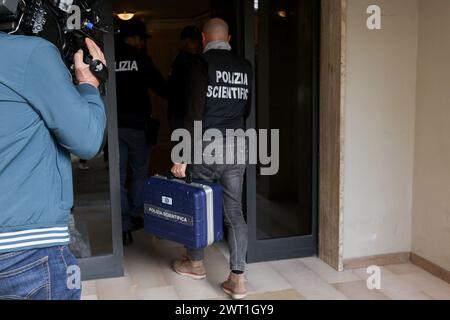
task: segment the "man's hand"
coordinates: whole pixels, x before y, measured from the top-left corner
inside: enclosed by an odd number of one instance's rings
[[[178,178],[186,178],[186,174],[187,164],[176,164],[172,167],[171,171],[174,176]]]
[[[100,82],[92,73],[89,65],[84,63],[83,59],[84,55],[83,51],[80,49],[75,55],[75,74],[79,84],[89,84],[97,88],[100,86]],[[86,45],[93,60],[99,60],[106,65],[106,60],[102,51],[92,39],[86,38]]]

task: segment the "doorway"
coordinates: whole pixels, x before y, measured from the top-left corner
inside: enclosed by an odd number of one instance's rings
[[[136,17],[147,22],[148,30],[152,35],[147,50],[157,67],[167,80],[171,64],[179,51],[179,35],[184,26],[193,24],[200,27],[211,17],[223,17],[230,25],[233,51],[251,61],[256,71],[251,114],[247,122],[247,128],[266,129],[280,129],[280,168],[278,174],[271,176],[260,176],[260,166],[250,166],[247,171],[244,209],[249,227],[249,246],[247,259],[249,263],[264,261],[311,256],[317,254],[318,204],[318,131],[319,101],[318,97],[319,71],[319,2],[312,0],[285,0],[281,1],[259,0],[250,1],[236,0],[154,0],[148,1],[126,0],[115,0],[106,4],[108,12],[115,13],[126,11],[136,13]],[[114,74],[109,85],[107,100],[111,132],[108,137],[115,149],[109,152],[116,162],[112,169],[110,186],[112,221],[111,249],[114,259],[108,260],[115,265],[105,270],[99,277],[115,276],[122,266],[122,254],[120,230],[120,194],[118,176],[117,122]],[[167,120],[167,102],[151,93],[152,116],[162,122],[157,145],[153,147],[149,175],[165,173],[170,167],[170,132]],[[105,50],[110,61],[114,61],[114,38],[107,35]],[[86,269],[92,269],[94,264],[86,264]]]
[[[271,176],[261,176],[260,166],[250,167],[247,174],[247,216],[249,227],[249,239],[248,262],[255,262],[312,256],[317,254],[318,198],[319,73],[320,2],[312,0],[282,0],[278,1],[260,0],[252,3],[244,2],[245,56],[255,65],[255,89],[253,111],[247,123],[247,128],[266,129],[279,129],[280,141],[278,174]]]

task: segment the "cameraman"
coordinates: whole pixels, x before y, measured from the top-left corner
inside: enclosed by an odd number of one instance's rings
[[[80,299],[81,289],[80,277],[75,258],[68,248],[69,241],[68,220],[73,201],[73,195],[70,153],[87,160],[97,155],[102,144],[106,125],[105,110],[98,89],[100,83],[83,61],[83,51],[79,51],[75,57],[76,77],[80,85],[75,86],[57,48],[49,42],[41,38],[28,36],[19,36],[0,33],[0,232],[0,299],[66,300]],[[86,45],[93,58],[106,63],[103,53],[92,40],[86,39]]]

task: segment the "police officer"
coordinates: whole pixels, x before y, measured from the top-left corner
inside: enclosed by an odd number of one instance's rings
[[[120,31],[116,46],[116,70],[117,92],[119,137],[120,160],[121,199],[123,238],[124,245],[131,245],[133,241],[131,232],[142,227],[143,223],[143,190],[144,182],[148,174],[150,157],[151,141],[155,137],[150,137],[148,133],[155,132],[154,123],[151,118],[152,113],[149,92],[149,88],[161,97],[167,97],[167,83],[150,58],[146,53],[146,39],[150,38],[146,31],[145,23],[135,20],[119,24]],[[126,187],[128,163],[131,169],[132,179],[129,191]]]
[[[185,119],[185,126],[192,134],[195,121],[202,121],[204,131],[211,129],[218,129],[227,140],[228,129],[244,129],[245,118],[249,111],[252,70],[250,63],[231,52],[229,29],[227,23],[220,19],[213,19],[205,24],[203,35],[204,51],[202,56],[193,63],[189,73],[188,102],[188,108]],[[247,293],[244,276],[248,238],[248,232],[242,209],[242,198],[244,175],[247,166],[238,162],[231,164],[221,164],[217,163],[209,164],[200,164],[196,163],[189,167],[193,178],[218,182],[222,187],[223,191],[224,225],[227,232],[230,252],[230,267],[231,271],[227,281],[222,284],[223,290],[234,299],[244,299]],[[206,277],[206,273],[203,263],[204,254],[203,250],[194,250],[188,249],[188,255],[183,259],[174,263],[173,268],[178,274],[195,279],[202,279]],[[182,178],[186,176],[186,164],[175,164],[172,169],[172,173],[177,177]],[[224,155],[231,151],[235,160],[239,158],[237,152],[243,152],[239,148],[235,148],[233,144],[223,143]]]
[[[188,73],[190,65],[195,56],[201,53],[202,47],[202,35],[200,31],[197,27],[192,25],[184,28],[181,33],[181,48],[179,53],[172,65],[171,72],[169,78],[169,86],[168,117],[169,124],[172,131],[184,127],[184,118],[187,105],[187,94],[186,90],[188,87]]]

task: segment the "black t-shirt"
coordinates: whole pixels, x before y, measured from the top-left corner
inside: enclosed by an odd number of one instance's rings
[[[117,93],[118,115],[118,125],[122,128],[145,129],[152,112],[150,99],[148,89],[152,89],[156,94],[162,97],[167,97],[168,93],[167,83],[164,78],[155,66],[150,57],[143,53],[141,53],[131,46],[123,43],[116,48],[116,77]]]

